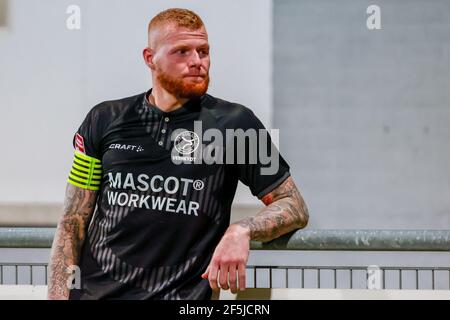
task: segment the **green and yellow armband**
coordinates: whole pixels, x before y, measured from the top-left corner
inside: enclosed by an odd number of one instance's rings
[[[102,168],[101,161],[95,158],[86,155],[76,150],[75,149],[73,165],[67,182],[78,187],[95,191],[100,189],[102,174]]]

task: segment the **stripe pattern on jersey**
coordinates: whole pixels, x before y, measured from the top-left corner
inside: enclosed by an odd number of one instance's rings
[[[133,207],[110,206],[101,217],[97,215],[88,229],[88,236],[92,255],[105,274],[107,274],[116,281],[121,283],[125,283],[146,291],[154,298],[166,300],[178,300],[182,299],[177,287],[173,288],[174,284],[197,268],[200,260],[198,256],[193,256],[186,259],[175,265],[170,265],[156,266],[144,268],[131,265],[116,255],[107,243],[108,236],[115,227],[132,212],[137,209]],[[218,225],[223,218],[221,205],[212,194],[220,192],[220,187],[223,182],[225,174],[224,166],[215,173],[201,180],[209,187],[191,197],[186,198],[186,200],[199,202],[200,207],[205,215],[209,216]],[[137,192],[138,196],[153,195],[157,195],[167,198],[173,198],[176,196],[163,192],[156,193],[150,192]],[[181,192],[175,198],[181,201]],[[130,195],[133,191],[126,192]]]
[[[78,187],[85,189],[96,191],[100,189],[101,180],[102,174],[102,168],[101,161],[95,158],[89,156],[82,153],[75,149],[74,155],[74,159],[72,167],[67,182]]]
[[[136,267],[119,258],[107,245],[107,235],[129,214],[136,208],[113,206],[105,212],[105,216],[100,219],[95,219],[88,229],[88,235],[92,254],[104,273],[108,274],[116,281],[133,285],[148,292],[154,296],[164,300],[182,300],[176,288],[168,290],[168,288],[172,288],[174,283],[194,269],[198,267],[197,262],[199,261],[198,256],[194,256],[187,259],[176,265],[157,266],[148,268]]]

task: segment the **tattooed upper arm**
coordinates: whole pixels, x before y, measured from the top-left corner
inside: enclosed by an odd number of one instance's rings
[[[266,242],[292,231],[306,226],[309,218],[308,209],[291,176],[289,177],[276,188],[260,199],[267,205],[264,209],[254,216],[243,219],[235,223],[249,230],[251,239],[254,240]]]
[[[292,216],[297,217],[298,223],[301,228],[305,227],[307,223],[309,218],[309,214],[308,209],[305,202],[293,180],[292,176],[289,176],[277,187],[262,197],[261,200],[266,206],[268,206],[277,201],[281,204],[284,209],[289,212]]]
[[[261,199],[264,203],[264,204],[269,205],[275,201],[282,198],[287,197],[294,197],[296,198],[300,196],[299,192],[291,176],[290,176],[284,180],[279,186],[275,188],[270,192],[263,196]]]

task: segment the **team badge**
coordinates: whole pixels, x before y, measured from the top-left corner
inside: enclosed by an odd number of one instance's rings
[[[199,137],[195,132],[191,131],[183,131],[177,135],[174,141],[174,146],[176,150],[177,151],[181,154],[186,155],[193,153],[198,147],[200,143],[200,141]]]

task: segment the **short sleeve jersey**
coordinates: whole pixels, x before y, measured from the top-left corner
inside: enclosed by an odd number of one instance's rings
[[[164,112],[147,101],[150,91],[120,100],[103,102],[92,108],[74,136],[75,159],[67,181],[73,185],[98,192],[96,206],[80,255],[81,288],[71,290],[69,299],[210,299],[212,293],[207,280],[200,278],[209,263],[215,248],[230,223],[230,212],[238,181],[248,186],[254,196],[261,198],[280,184],[289,176],[289,166],[279,154],[268,135],[259,134],[267,131],[252,111],[244,106],[219,99],[208,94],[190,100],[175,111]],[[248,151],[257,145],[260,150],[270,149],[275,155],[276,169],[270,169],[270,163],[257,153]],[[236,135],[247,134],[242,145]],[[263,135],[267,141],[262,142]]]

